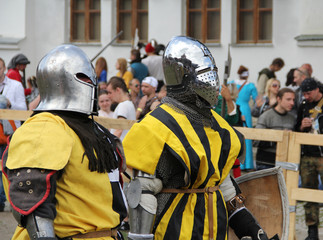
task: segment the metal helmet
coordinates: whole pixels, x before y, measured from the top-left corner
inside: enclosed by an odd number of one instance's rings
[[[216,103],[219,92],[219,85],[220,85],[217,72],[217,68],[213,57],[207,47],[199,41],[189,37],[181,36],[176,36],[168,43],[163,56],[163,66],[166,84],[168,87],[168,91],[172,91],[172,86],[175,88],[181,87],[185,88],[185,84],[183,81],[184,77],[189,77],[190,81],[186,87],[190,88],[199,96],[208,102],[211,106]]]
[[[90,60],[84,52],[78,47],[71,45],[60,45],[52,50],[45,56],[41,60],[38,65],[36,73],[37,83],[40,94],[40,103],[34,111],[55,110],[71,111],[83,113],[88,115],[92,114],[96,114],[97,110],[96,92],[97,84],[96,74]],[[85,78],[87,82],[84,81]]]

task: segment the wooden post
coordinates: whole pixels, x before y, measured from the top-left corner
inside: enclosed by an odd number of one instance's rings
[[[292,198],[291,194],[293,188],[298,188],[299,172],[300,171],[293,171],[289,170],[286,174],[286,187],[287,189],[290,208],[289,238],[287,239],[292,240],[294,240],[295,236],[295,232],[296,212],[296,200]],[[294,163],[299,164],[300,160],[301,150],[301,145],[296,143],[296,136],[294,132],[291,132],[289,136],[289,140],[288,157],[288,162],[290,163]]]
[[[289,132],[287,131],[283,131],[282,137],[282,141],[278,142],[277,141],[276,158],[276,162],[281,162],[285,163],[288,162],[288,156],[289,138]],[[283,173],[285,180],[286,178],[287,170],[283,168]]]

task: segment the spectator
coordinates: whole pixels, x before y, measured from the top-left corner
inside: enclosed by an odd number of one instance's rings
[[[167,89],[166,85],[163,85],[160,90],[157,94],[158,100],[161,101],[165,96],[166,98],[167,93]]]
[[[295,68],[291,68],[289,72],[287,74],[286,79],[285,86],[290,88],[294,90],[295,91],[298,87],[294,81],[294,71],[297,69]]]
[[[11,60],[8,65],[8,68],[7,77],[11,79],[16,80],[22,83],[24,88],[24,92],[26,96],[30,94],[31,93],[31,89],[27,88],[26,87],[24,80],[20,74],[19,70],[20,71],[24,72],[26,68],[27,64],[31,63],[30,62],[25,55],[21,54],[17,54],[19,55],[15,55]]]
[[[102,82],[107,82],[107,76],[108,68],[106,60],[104,57],[99,57],[101,58],[98,58],[95,65],[95,69],[96,75],[98,79],[98,83],[100,84]]]
[[[141,86],[140,85],[140,81],[137,79],[135,78],[131,80],[129,84],[130,98],[133,103],[135,107],[135,109],[137,109],[141,98],[140,95],[140,90]]]
[[[141,85],[141,89],[144,95],[141,99],[139,103],[138,107],[136,111],[136,117],[137,119],[141,119],[149,112],[155,109],[160,103],[156,94],[156,89],[158,85],[158,83],[157,79],[151,76],[148,76],[143,80]]]
[[[4,60],[0,58],[0,93],[6,97],[7,99],[9,108],[15,110],[27,110],[26,100],[25,99],[24,90],[22,84],[5,76],[4,72],[5,72],[6,68]],[[17,120],[15,122],[16,127],[19,127],[21,124],[21,122]]]
[[[284,66],[285,65],[283,59],[279,58],[275,58],[272,62],[269,68],[265,68],[263,69],[259,72],[259,76],[257,82],[257,90],[259,95],[262,96],[265,92],[265,87],[268,80],[272,78],[276,78],[275,72],[280,71]]]
[[[307,68],[303,67],[298,67],[294,72],[294,81],[297,87],[298,87],[295,91],[295,103],[292,112],[296,118],[299,106],[303,102],[304,98],[303,94],[300,87],[299,87],[306,78],[310,77],[309,73]]]
[[[309,77],[312,77],[313,70],[311,64],[307,63],[303,63],[305,64],[302,64],[301,69],[306,70],[306,71],[309,75]]]
[[[114,102],[118,103],[118,105],[114,111],[113,118],[117,119],[121,119],[136,120],[136,111],[134,105],[130,99],[127,87],[123,79],[119,77],[113,77],[109,80],[107,88],[108,94],[108,95],[111,101]],[[117,129],[112,129],[111,132],[112,133],[116,136],[122,141],[129,130]]]
[[[143,59],[142,58],[142,63],[146,65],[148,69],[149,75],[154,77],[158,80],[158,84],[157,91],[158,93],[160,89],[164,84],[164,76],[162,62],[162,56],[158,55],[156,55],[155,50],[155,48],[152,43],[148,43],[145,48],[146,54],[147,52],[147,57]]]
[[[16,129],[16,128],[15,124],[13,120],[0,120],[0,150],[1,158],[7,146],[7,140],[8,136],[12,134]],[[3,186],[2,177],[2,168],[0,168],[0,212],[3,212],[5,207],[6,198]],[[0,95],[0,109],[5,109],[8,107],[8,103],[6,98],[4,95]]]
[[[107,82],[102,82],[98,83],[98,91],[100,92],[102,90],[106,90],[107,86]]]
[[[262,98],[258,97],[257,97],[255,106],[253,107],[252,112],[252,116],[254,117],[258,117],[264,112],[276,104],[277,100],[277,94],[280,88],[280,81],[276,79],[273,78],[268,81],[267,82],[266,87],[265,94]]]
[[[105,90],[100,90],[99,92],[98,103],[99,107],[98,116],[106,117],[111,118],[113,118],[113,111],[111,111],[111,101],[108,96],[108,92]]]
[[[238,70],[239,79],[231,81],[228,83],[235,85],[238,92],[237,93],[238,96],[235,104],[239,105],[242,117],[244,121],[244,126],[252,128],[252,123],[251,110],[249,105],[250,97],[255,101],[257,94],[257,90],[254,84],[249,82],[248,81],[249,72],[247,68],[241,65]],[[250,170],[254,169],[253,161],[252,144],[252,140],[246,138],[246,158],[244,164],[241,164],[241,170]]]
[[[295,118],[290,112],[294,104],[295,94],[293,90],[289,88],[282,88],[277,94],[277,102],[274,107],[268,110],[261,115],[260,116],[257,123],[256,128],[266,129],[287,130],[293,130],[295,122]],[[260,141],[255,141],[253,145],[258,147],[256,155],[256,169],[259,170],[269,168],[275,166],[276,150],[276,142]]]
[[[40,95],[38,95],[33,101],[28,104],[28,110],[32,110],[36,108],[38,105],[40,101]]]
[[[122,78],[126,84],[127,88],[129,88],[129,83],[132,78],[133,80],[133,74],[129,71],[127,71],[127,60],[124,58],[118,58],[116,64],[116,69],[119,70],[116,76]]]
[[[32,76],[27,79],[27,86],[30,90],[31,88],[31,93],[27,96],[26,97],[27,103],[28,105],[32,102],[38,97],[39,93],[38,86],[37,87],[36,77],[34,76]]]
[[[156,44],[155,49],[155,54],[158,55],[163,55],[165,49],[165,45],[161,44]]]
[[[301,83],[300,87],[305,99],[299,107],[295,128],[295,131],[311,133],[323,133],[323,116],[322,112],[323,108],[323,94],[320,92],[318,84],[316,80],[312,78],[307,78]],[[322,153],[323,151],[322,146],[318,146],[302,145],[300,167],[301,184],[303,188],[318,189],[319,184],[318,181],[318,175],[320,175],[321,181],[323,183],[323,162]],[[319,203],[308,202],[304,204],[305,214],[305,221],[308,228],[308,237],[305,239],[318,239],[319,213]]]
[[[132,49],[134,50],[131,50],[130,60],[131,60],[130,64],[131,70],[132,73],[134,78],[138,79],[140,82],[141,83],[144,78],[148,76],[148,70],[147,66],[142,63],[141,60],[140,51],[136,49]]]
[[[229,89],[227,86],[223,85],[222,84],[221,93],[218,97],[218,99],[217,103],[214,107],[214,110],[220,115],[221,115],[222,109],[222,105],[223,97],[225,100],[225,110],[226,108],[225,115],[222,117],[232,126],[243,126],[238,123],[241,123],[240,117],[240,110],[238,110],[237,106],[233,99]]]

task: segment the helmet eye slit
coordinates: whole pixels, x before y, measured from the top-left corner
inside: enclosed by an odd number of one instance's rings
[[[83,73],[79,73],[75,74],[75,77],[79,80],[89,84],[93,85],[93,83],[91,79],[86,75]]]

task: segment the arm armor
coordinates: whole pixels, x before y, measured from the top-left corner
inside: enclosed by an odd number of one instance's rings
[[[56,184],[57,172],[49,170],[33,168],[21,168],[13,170],[6,169],[5,174],[8,179],[9,183],[9,190],[10,202],[14,210],[23,216],[27,216],[35,211],[36,211],[39,216],[47,218],[54,219],[56,215],[55,200]]]
[[[129,183],[128,189],[126,193],[129,205],[129,215],[130,231],[127,238],[134,240],[139,239],[153,239],[153,235],[151,232],[154,222],[157,209],[157,200],[154,195],[161,191],[162,187],[162,183],[161,180],[152,175],[139,171],[137,175],[133,181]],[[133,200],[138,199],[135,201]]]
[[[226,202],[229,219],[229,225],[234,231],[237,237],[240,239],[245,238],[243,239],[262,240],[268,240],[267,235],[258,223],[254,217],[244,205],[245,198],[240,189],[238,185],[232,177],[231,180],[236,192],[236,196],[235,196]]]
[[[26,228],[28,232],[30,239],[37,240],[56,240],[56,239],[54,231],[53,220],[36,216],[33,213],[26,217]]]
[[[239,209],[231,215],[229,221],[229,225],[234,231],[236,235],[239,239],[245,238],[255,240],[268,240],[267,234],[264,231],[257,222],[253,215],[244,207]]]

